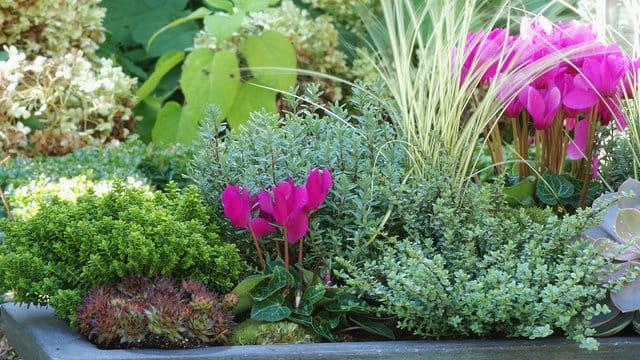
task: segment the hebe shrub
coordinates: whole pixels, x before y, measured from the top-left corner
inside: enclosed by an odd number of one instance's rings
[[[75,311],[83,296],[91,289],[101,285],[113,283],[133,273],[151,277],[161,275],[201,281],[210,289],[222,293],[231,289],[238,277],[241,267],[238,251],[235,245],[223,242],[218,236],[210,211],[200,200],[200,194],[193,186],[180,191],[171,185],[165,193],[130,188],[116,183],[113,190],[101,197],[90,194],[79,196],[75,203],[58,199],[41,204],[41,210],[29,219],[12,222],[0,219],[0,232],[4,231],[4,243],[0,251],[0,268],[4,269],[0,281],[0,292],[13,291],[17,302],[43,305],[50,302],[57,314],[75,324]]]
[[[390,124],[384,120],[384,114],[378,104],[357,90],[347,106],[355,109],[349,115],[344,107],[334,106],[330,108],[331,115],[323,116],[315,112],[317,108],[291,101],[288,108],[296,109],[282,118],[272,114],[254,113],[248,124],[232,131],[222,140],[218,135],[218,128],[213,121],[206,123],[200,150],[196,153],[190,175],[217,213],[222,215],[221,194],[228,184],[242,184],[252,194],[288,179],[306,179],[309,169],[317,168],[328,169],[333,177],[333,185],[322,207],[314,213],[305,243],[309,248],[304,260],[319,263],[340,254],[356,262],[367,258],[369,243],[378,238],[384,238],[383,220],[389,212],[388,224],[393,224],[397,218],[386,198],[403,181],[405,153]],[[238,243],[246,243],[250,249],[250,241],[246,233],[237,233],[225,223],[225,236],[239,239]],[[373,90],[380,94],[384,90]],[[312,90],[310,100],[314,99]]]
[[[602,311],[598,304],[606,295],[608,287],[619,284],[601,284],[607,262],[587,240],[578,237],[581,230],[595,223],[598,217],[592,209],[579,211],[576,215],[559,218],[549,209],[508,207],[498,186],[470,187],[458,204],[446,178],[434,171],[425,179],[412,179],[396,190],[393,201],[404,218],[406,236],[389,242],[380,256],[360,266],[354,266],[347,260],[339,261],[345,268],[341,275],[357,293],[378,301],[379,305],[370,310],[397,317],[399,327],[424,337],[471,336],[547,337],[560,328],[569,337],[581,342],[582,347],[597,347],[588,327],[590,317]]]

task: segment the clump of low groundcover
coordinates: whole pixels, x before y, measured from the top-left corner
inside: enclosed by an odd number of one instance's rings
[[[249,319],[240,323],[235,330],[229,342],[233,345],[261,345],[283,343],[292,344],[311,343],[319,341],[318,337],[312,330],[301,325],[290,321],[265,322]]]
[[[436,174],[429,174],[429,179],[412,179],[395,191],[395,201],[405,220],[405,237],[388,241],[381,256],[356,267],[346,261],[339,261],[347,269],[341,273],[348,285],[364,296],[378,301],[380,305],[370,310],[398,317],[399,327],[424,337],[471,336],[547,337],[559,329],[586,348],[597,348],[597,342],[591,337],[593,330],[588,328],[590,318],[603,309],[595,305],[607,295],[607,288],[620,284],[600,284],[607,262],[588,241],[576,236],[585,228],[595,223],[598,217],[590,210],[580,210],[577,214],[560,219],[548,209],[530,208],[511,208],[503,200],[499,188],[492,185],[468,189],[460,204],[453,203],[454,195],[445,178]]]
[[[232,244],[222,241],[217,234],[210,211],[200,200],[200,193],[193,187],[180,191],[171,186],[163,193],[131,188],[119,184],[101,198],[93,194],[82,195],[73,202],[56,199],[41,205],[40,211],[28,220],[14,221],[0,220],[0,231],[4,231],[4,245],[0,251],[0,266],[3,270],[0,280],[0,292],[13,291],[17,302],[43,305],[50,302],[57,314],[75,324],[76,309],[83,296],[91,289],[104,284],[114,283],[130,274],[153,276],[163,275],[201,281],[209,288],[220,293],[229,291],[239,276],[241,265],[237,248]]]
[[[289,106],[297,111],[282,118],[274,114],[254,113],[247,124],[231,132],[222,140],[218,135],[218,127],[213,121],[205,122],[202,144],[198,148],[190,174],[216,213],[223,214],[220,197],[227,184],[242,184],[251,194],[269,188],[286,178],[302,179],[307,177],[309,169],[320,168],[329,170],[333,178],[333,184],[323,206],[315,212],[305,243],[308,250],[304,258],[309,268],[324,264],[334,256],[343,256],[354,262],[366,260],[369,256],[369,244],[386,236],[385,231],[390,227],[400,227],[396,213],[389,213],[384,230],[382,221],[392,208],[387,199],[403,181],[405,153],[391,125],[384,120],[384,114],[379,104],[371,100],[366,94],[355,89],[355,95],[348,105],[356,110],[349,115],[343,107],[333,106],[331,112],[339,116],[321,116],[313,112],[316,108],[297,103],[291,99]],[[245,234],[238,234],[227,224],[223,224],[225,236],[246,244],[248,258],[255,258]],[[375,89],[376,94],[385,90]]]
[[[101,348],[153,347],[160,348],[186,348],[226,344],[232,333],[234,325],[231,309],[235,304],[230,295],[224,297],[208,291],[202,283],[191,280],[178,281],[165,277],[150,278],[132,274],[116,285],[103,285],[93,290],[85,296],[77,310],[78,328],[79,332]]]

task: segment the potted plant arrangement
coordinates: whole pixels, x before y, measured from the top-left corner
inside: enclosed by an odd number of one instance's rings
[[[38,24],[7,17],[0,33],[7,45],[0,69],[0,153],[8,155],[0,165],[0,268],[0,289],[16,302],[2,304],[3,331],[19,355],[26,359],[135,359],[454,358],[567,358],[631,358],[640,345],[640,337],[605,337],[639,332],[640,140],[639,60],[597,34],[593,26],[573,20],[523,19],[515,30],[507,2],[490,21],[484,17],[497,9],[475,1],[349,0],[342,5],[319,1],[144,1],[126,8],[121,0],[102,0],[72,6],[83,33],[55,33],[59,7],[0,5],[0,11],[14,11],[18,17],[47,11]],[[349,54],[339,48],[339,37],[369,29],[368,48]],[[554,1],[547,9],[567,10]]]

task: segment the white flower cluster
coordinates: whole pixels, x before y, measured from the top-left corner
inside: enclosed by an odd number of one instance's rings
[[[124,74],[120,67],[114,67],[110,59],[98,59],[94,64],[86,59],[81,51],[73,49],[63,56],[49,58],[38,55],[32,60],[12,46],[4,49],[8,52],[8,59],[0,62],[0,152],[25,147],[28,141],[26,135],[33,129],[42,129],[35,132],[55,131],[58,137],[72,134],[79,137],[84,143],[103,143],[111,138],[123,138],[128,135],[127,122],[133,122],[134,117],[130,108],[136,81]]]
[[[102,197],[112,190],[114,182],[111,180],[90,180],[84,175],[77,176],[72,178],[62,178],[54,180],[41,174],[37,179],[33,180],[27,185],[14,189],[10,187],[7,190],[12,213],[16,218],[24,220],[30,218],[38,212],[40,205],[43,201],[49,201],[55,197],[67,201],[75,202],[78,197],[86,194],[90,191],[97,196]],[[127,177],[124,184],[129,187],[141,188],[147,190],[150,196],[152,193],[150,187],[141,180],[133,177]]]
[[[105,37],[102,22],[107,10],[100,6],[100,0],[0,0],[0,44],[17,46],[30,57],[35,55],[56,56],[65,54],[72,48],[79,49],[89,56],[93,54]]]
[[[279,7],[269,8],[261,12],[249,14],[244,20],[239,34],[223,44],[218,44],[215,38],[208,37],[206,33],[200,32],[194,40],[194,48],[208,47],[213,49],[226,48],[237,49],[240,40],[251,35],[259,34],[266,30],[275,30],[287,36],[293,44],[296,51],[299,68],[333,74],[342,74],[347,70],[345,54],[338,50],[339,40],[339,33],[333,25],[331,17],[326,15],[312,18],[308,12],[297,7],[292,0],[283,0]]]

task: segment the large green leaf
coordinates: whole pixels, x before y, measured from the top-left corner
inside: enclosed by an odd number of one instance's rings
[[[536,195],[541,202],[548,205],[556,205],[560,203],[563,198],[567,198],[573,195],[574,189],[572,183],[560,175],[554,173],[546,172],[538,181],[536,189]]]
[[[176,142],[176,136],[180,123],[182,108],[177,102],[171,101],[164,104],[164,105],[159,112],[151,134],[153,142],[160,145],[163,144],[168,145]]]
[[[238,88],[235,101],[227,116],[227,122],[231,128],[235,128],[247,122],[251,112],[263,110],[274,113],[276,112],[276,93],[271,90],[262,88],[250,82],[246,83],[242,83]]]
[[[233,104],[240,83],[239,78],[240,77],[237,58],[233,52],[226,50],[215,52],[209,49],[196,49],[186,57],[180,83],[185,99],[185,104],[180,123],[177,140],[182,143],[189,144],[198,138],[199,124],[205,115],[205,110],[208,105],[213,104],[219,106],[221,119],[227,113]]]
[[[216,14],[208,16],[204,19],[204,29],[207,34],[216,38],[217,43],[222,43],[232,36],[234,32],[238,31],[246,14],[244,11],[239,11],[234,14],[229,15],[227,14]]]
[[[168,24],[164,26],[150,36],[146,44],[147,49],[149,49],[154,40],[158,37],[157,36],[169,29],[174,28],[180,25],[192,20],[201,19],[210,14],[211,14],[211,10],[207,9],[208,8],[201,7],[192,12],[186,16],[177,19],[172,21]]]
[[[295,49],[287,37],[275,31],[266,31],[258,36],[251,36],[244,41],[241,46],[241,52],[251,70],[255,83],[282,91],[286,91],[294,85],[296,81],[296,74],[295,69],[297,63]]]
[[[159,111],[161,110],[162,104],[157,98],[149,96],[135,106],[133,110],[136,115],[142,117],[142,120],[138,121],[134,132],[140,135],[141,140],[142,140],[146,143],[152,142],[152,133]]]
[[[238,8],[248,12],[253,11],[261,11],[271,6],[275,5],[281,0],[235,0],[235,4]]]
[[[177,51],[170,51],[162,55],[157,62],[154,71],[138,90],[135,95],[137,99],[135,105],[144,99],[152,93],[158,85],[161,79],[177,65],[183,61],[185,57],[185,53],[182,51]]]
[[[284,306],[284,299],[280,296],[275,296],[260,302],[258,302],[252,307],[251,314],[251,319],[259,321],[265,321],[274,322],[282,320],[286,318],[291,314],[291,310],[286,306]]]

